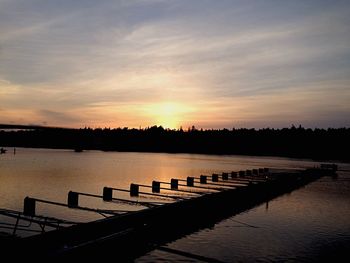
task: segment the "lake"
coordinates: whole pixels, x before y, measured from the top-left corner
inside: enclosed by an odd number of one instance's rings
[[[136,262],[153,262],[157,261],[172,262],[198,262],[198,256],[225,262],[242,261],[312,261],[321,259],[333,252],[335,256],[350,248],[350,164],[339,164],[338,179],[325,177],[291,193],[282,196],[242,213],[223,220],[208,228],[203,229],[163,246],[166,250],[155,250],[137,259]],[[171,178],[184,178],[194,176],[264,167],[297,169],[316,166],[320,163],[312,161],[273,157],[226,156],[190,154],[143,153],[87,151],[79,153],[69,150],[35,149],[17,148],[15,156],[12,148],[8,148],[8,153],[0,155],[0,208],[23,210],[23,198],[28,196],[65,203],[70,190],[101,195],[103,186],[112,186],[118,188],[129,188],[130,183],[136,183],[150,185],[153,180],[169,182]],[[38,214],[83,222],[101,218],[99,214],[74,210],[40,203],[37,209]],[[100,208],[138,210],[141,206],[130,206],[123,204],[107,204],[95,198],[81,197],[81,205]],[[114,197],[128,198],[127,194],[117,192]],[[185,257],[181,252],[187,253]]]

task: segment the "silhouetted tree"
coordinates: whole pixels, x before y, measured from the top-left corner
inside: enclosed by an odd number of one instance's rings
[[[213,129],[207,130],[197,130],[195,126],[189,127],[186,132],[181,128],[177,130],[165,129],[161,126],[154,126],[141,129],[118,128],[114,129],[108,128],[103,128],[92,129],[87,127],[80,129],[72,129],[33,127],[29,130],[5,131],[0,129],[0,146],[55,148],[82,149],[98,149],[108,151],[172,152],[219,154],[263,155],[297,157],[302,158],[350,160],[347,151],[350,145],[350,128],[306,129],[300,126],[296,128],[293,124],[291,128],[275,129],[267,128],[258,130],[252,129],[227,129],[217,130]]]

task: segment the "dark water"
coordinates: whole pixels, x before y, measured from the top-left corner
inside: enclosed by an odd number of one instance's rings
[[[194,262],[212,259],[225,262],[248,261],[331,261],[350,250],[350,164],[339,164],[341,170],[337,179],[325,177],[289,194],[285,195],[240,214],[223,220],[210,228],[206,228],[165,245],[171,252],[157,249],[137,259],[136,262]],[[0,156],[0,208],[22,210],[23,198],[27,195],[44,199],[66,202],[67,192],[71,190],[100,194],[103,186],[110,186],[128,188],[130,182],[148,184],[153,180],[170,181],[170,178],[183,178],[218,172],[264,167],[287,168],[303,168],[319,164],[312,161],[267,157],[216,156],[181,154],[124,153],[107,153],[96,151],[77,153],[65,150],[17,149],[17,154],[13,155],[10,148],[8,153]],[[45,205],[41,205],[37,208],[39,214],[79,221],[86,221],[100,218],[101,215]],[[111,207],[98,200],[86,198],[81,200],[82,204],[92,207]],[[127,207],[131,210],[137,210],[141,207]],[[121,203],[115,209],[125,208]],[[186,251],[186,256],[178,255]]]
[[[232,217],[217,223],[213,228],[199,231],[165,246],[179,251],[189,252],[195,255],[199,255],[226,262],[269,261],[293,262],[310,261],[334,261],[349,262],[350,236],[350,172],[340,172],[337,181],[330,178],[323,178],[289,194],[280,197],[241,214]],[[192,256],[179,256],[178,254],[156,250],[138,259],[137,262],[197,262]]]

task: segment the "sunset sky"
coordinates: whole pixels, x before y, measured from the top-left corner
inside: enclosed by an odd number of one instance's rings
[[[308,127],[350,127],[350,1],[322,0],[279,1],[215,0],[59,0],[0,0],[0,123],[33,124],[70,127],[143,127],[159,125],[170,128],[188,127],[194,125],[199,128],[266,127],[289,127],[293,124]]]

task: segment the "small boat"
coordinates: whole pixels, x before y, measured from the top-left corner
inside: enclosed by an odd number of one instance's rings
[[[0,149],[0,154],[5,154],[7,150],[3,148]]]

